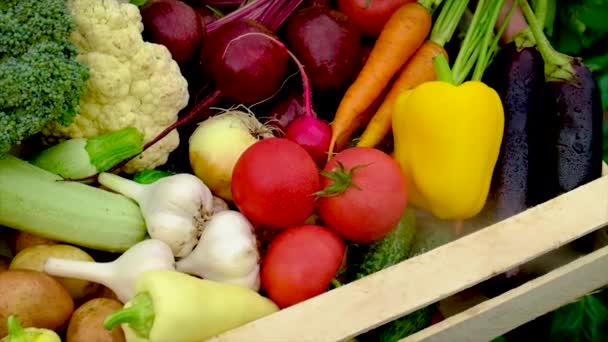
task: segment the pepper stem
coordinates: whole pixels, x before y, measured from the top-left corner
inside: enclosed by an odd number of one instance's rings
[[[149,335],[154,322],[155,316],[152,298],[146,291],[138,294],[122,309],[115,312],[107,317],[104,322],[104,328],[107,330],[111,330],[116,326],[120,324],[128,324],[130,329],[134,331],[136,335],[142,338],[149,339]]]
[[[453,75],[447,60],[443,54],[440,54],[433,58],[433,63],[436,74],[438,80],[450,83],[450,84],[454,84]]]
[[[20,323],[19,319],[14,315],[10,315],[8,318],[7,324],[8,332],[8,336],[9,336],[14,339],[18,339],[21,337],[25,337],[25,332],[23,328]]]
[[[570,56],[560,53],[553,48],[543,32],[543,27],[537,18],[532,9],[526,0],[518,0],[523,13],[537,44],[537,48],[543,57],[545,64],[545,73],[548,82],[556,80],[570,80],[574,74],[572,63],[573,59]],[[545,0],[539,0],[538,6],[543,7],[542,3],[547,1]]]
[[[95,166],[98,172],[103,172],[110,169],[122,161],[139,154],[143,151],[143,136],[135,127],[128,127],[116,131],[96,136],[88,139],[85,148],[89,155],[91,164]]]

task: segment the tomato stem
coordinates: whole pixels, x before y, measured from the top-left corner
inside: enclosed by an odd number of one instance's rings
[[[333,183],[329,185],[324,189],[318,192],[316,192],[317,198],[322,196],[327,197],[332,197],[337,196],[343,193],[351,187],[361,190],[357,185],[352,182],[352,178],[355,171],[365,167],[369,165],[359,165],[355,166],[349,170],[346,170],[344,166],[341,162],[337,162],[338,166],[334,168],[331,172],[324,171],[320,171],[321,175],[333,181]]]

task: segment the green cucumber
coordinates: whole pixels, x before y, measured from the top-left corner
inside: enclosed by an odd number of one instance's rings
[[[382,239],[375,242],[364,248],[359,247],[358,251],[349,263],[347,277],[349,281],[353,281],[398,263],[411,257],[421,254],[452,240],[454,234],[449,230],[436,227],[432,229],[420,230],[416,228],[416,217],[413,209],[407,209],[396,227]],[[392,342],[400,340],[429,326],[433,315],[437,309],[437,304],[431,304],[394,321],[390,322],[357,337],[362,342],[368,341],[381,342]]]
[[[353,256],[347,271],[347,277],[350,282],[359,279],[405,260],[409,257],[415,238],[415,216],[412,210],[407,209],[404,213],[396,227],[381,239],[374,242],[364,247],[360,247],[355,256]]]

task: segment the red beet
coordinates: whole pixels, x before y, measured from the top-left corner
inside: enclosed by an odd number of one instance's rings
[[[296,12],[287,22],[286,40],[287,44],[293,52],[304,65],[310,78],[312,89],[319,92],[326,92],[341,89],[355,76],[360,66],[362,49],[360,32],[347,16],[326,6],[314,6]]]
[[[205,63],[219,91],[225,96],[238,103],[251,104],[267,99],[276,93],[285,80],[288,66],[288,55],[285,49],[268,38],[275,37],[272,32],[262,25],[252,20],[241,20],[225,24],[208,36],[207,43],[210,48],[204,50],[205,56]]]
[[[171,53],[174,60],[179,63],[183,63],[193,57],[196,52],[202,44],[205,33],[205,27],[198,13],[191,7],[185,3],[178,0],[157,0],[151,2],[141,9],[142,21],[144,25],[144,30],[143,35],[145,40],[166,46]]]

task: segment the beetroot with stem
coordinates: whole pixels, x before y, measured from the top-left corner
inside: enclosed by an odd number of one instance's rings
[[[317,118],[312,108],[310,83],[303,65],[293,53],[282,43],[276,38],[268,37],[287,52],[297,66],[302,78],[303,85],[304,115],[291,122],[286,128],[285,137],[286,138],[295,142],[302,146],[311,156],[319,168],[323,168],[327,160],[327,152],[329,148],[332,133],[331,128],[327,123]]]

